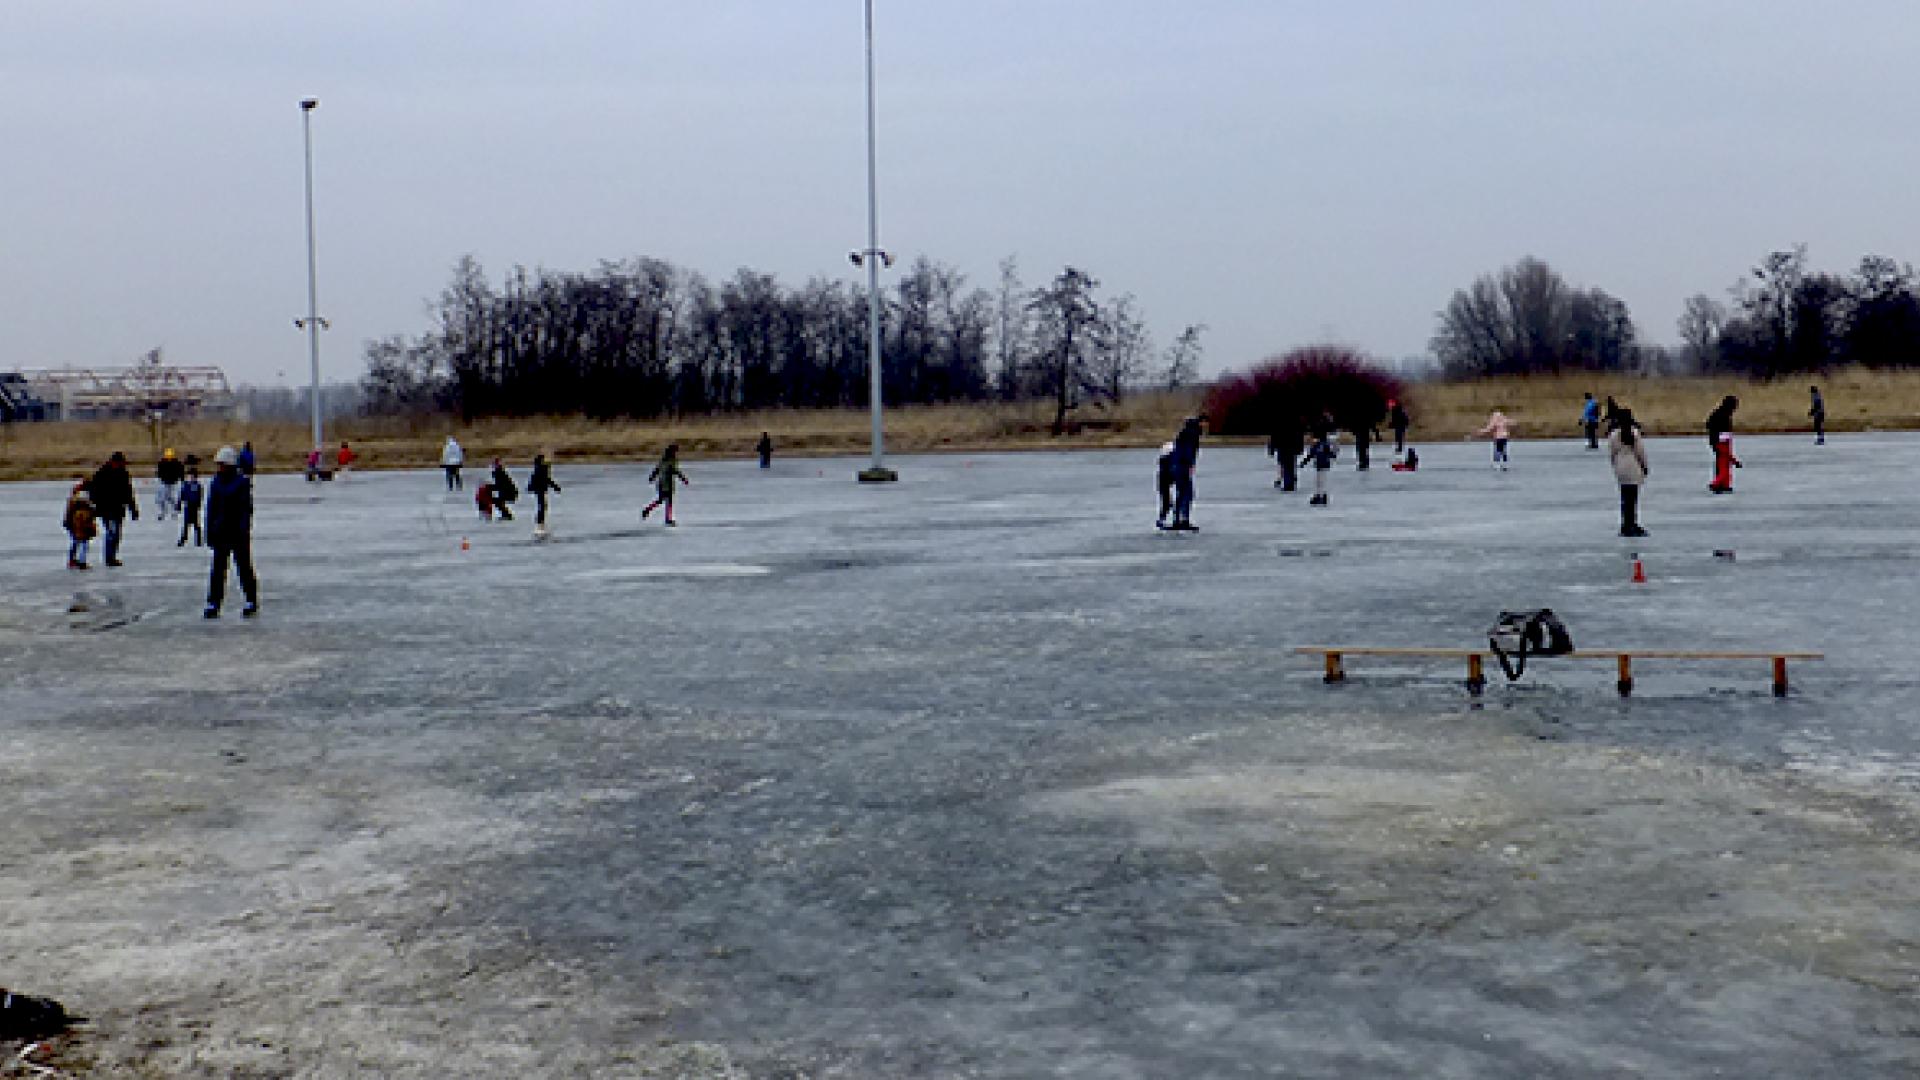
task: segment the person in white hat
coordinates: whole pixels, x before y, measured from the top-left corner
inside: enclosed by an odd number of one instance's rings
[[[213,557],[208,596],[204,614],[207,619],[218,619],[223,598],[230,560],[237,571],[246,601],[242,616],[250,618],[258,613],[258,591],[250,550],[252,514],[251,481],[237,468],[238,454],[231,446],[223,446],[215,456],[217,472],[208,487],[205,532]]]

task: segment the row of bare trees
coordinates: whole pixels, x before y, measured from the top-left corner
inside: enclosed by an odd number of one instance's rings
[[[863,287],[821,277],[791,289],[772,276],[744,269],[719,284],[654,258],[604,263],[589,273],[514,268],[496,288],[473,257],[466,257],[431,308],[435,326],[418,338],[392,337],[369,344],[362,386],[369,411],[385,413],[448,411],[466,416],[581,414],[597,417],[649,417],[785,407],[864,406],[868,396],[868,297]],[[1056,427],[1083,401],[1117,401],[1136,386],[1183,386],[1197,375],[1202,327],[1189,326],[1162,352],[1131,295],[1103,297],[1098,281],[1080,269],[1067,267],[1044,287],[1027,288],[1013,259],[1003,261],[996,290],[977,288],[953,268],[921,257],[905,268],[882,298],[882,386],[888,404],[1043,398],[1056,406]]]
[[[1853,364],[1879,368],[1920,366],[1920,287],[1912,267],[1881,256],[1865,256],[1852,274],[1843,276],[1810,270],[1804,246],[1772,253],[1731,289],[1730,305],[1700,294],[1688,299],[1679,322],[1683,353],[1695,370],[1730,371],[1765,376],[1817,371]]]
[[[1679,350],[1640,344],[1626,304],[1599,289],[1577,289],[1541,260],[1528,257],[1455,293],[1440,315],[1431,347],[1446,373],[1455,377],[1584,369],[1677,372],[1732,372],[1767,377],[1858,364],[1873,367],[1920,366],[1920,281],[1912,267],[1877,255],[1864,258],[1852,274],[1843,276],[1810,270],[1804,245],[1771,254],[1733,285],[1726,303],[1702,294],[1688,298],[1678,322]]]

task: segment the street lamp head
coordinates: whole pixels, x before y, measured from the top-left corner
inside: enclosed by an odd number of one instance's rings
[[[300,101],[300,108],[304,111],[310,112],[320,104],[318,98],[307,98]]]

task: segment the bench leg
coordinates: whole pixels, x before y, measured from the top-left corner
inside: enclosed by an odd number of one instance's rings
[[[1631,656],[1623,654],[1617,657],[1618,673],[1617,689],[1620,696],[1625,697],[1631,696],[1633,685],[1633,680],[1631,670]]]
[[[1325,655],[1325,673],[1322,681],[1327,684],[1335,684],[1345,680],[1341,654],[1334,652],[1330,652]]]
[[[1789,689],[1787,670],[1787,661],[1785,657],[1776,657],[1772,659],[1773,671],[1773,692],[1776,697],[1788,697]]]
[[[1466,681],[1466,686],[1470,694],[1477,697],[1483,692],[1486,682],[1484,675],[1483,660],[1479,654],[1475,653],[1468,656],[1468,677]]]

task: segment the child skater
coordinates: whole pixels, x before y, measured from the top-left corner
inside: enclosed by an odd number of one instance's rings
[[[1486,424],[1475,433],[1478,437],[1491,438],[1493,446],[1493,464],[1501,471],[1507,471],[1509,465],[1508,444],[1511,433],[1511,421],[1497,406],[1490,414]]]
[[[193,533],[195,546],[203,546],[204,539],[201,526],[200,511],[205,489],[199,477],[197,465],[189,465],[185,479],[180,488],[178,504],[181,526],[177,547],[185,547],[189,529]]]
[[[1170,441],[1161,445],[1157,465],[1156,481],[1159,498],[1159,510],[1156,523],[1157,527],[1165,528],[1174,503],[1174,491],[1176,482],[1175,451],[1174,443]]]
[[[1333,428],[1330,418],[1324,418],[1315,428],[1313,440],[1306,453],[1306,463],[1310,463],[1314,470],[1314,492],[1309,505],[1326,506],[1330,504],[1327,488],[1327,480],[1338,452]]]
[[[95,512],[89,496],[88,481],[83,477],[77,477],[64,511],[63,526],[70,535],[68,569],[88,570],[88,557],[90,541],[96,534]]]
[[[653,510],[664,505],[666,526],[676,526],[673,516],[673,501],[677,483],[691,483],[679,468],[677,459],[678,449],[677,444],[668,444],[659,462],[650,474],[649,480],[655,483],[658,497],[642,510],[642,521],[646,520]]]
[[[479,518],[484,522],[491,522],[493,518],[494,500],[494,493],[490,483],[482,483],[476,488],[474,498]]]

